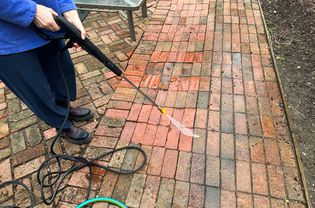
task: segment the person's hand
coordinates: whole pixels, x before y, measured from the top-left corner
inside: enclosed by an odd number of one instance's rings
[[[63,14],[63,15],[66,19],[80,30],[81,34],[81,38],[84,39],[85,39],[85,38],[87,34],[84,28],[80,19],[77,11],[75,10],[71,10],[69,11],[68,11],[64,13]]]
[[[36,26],[40,28],[46,29],[54,32],[60,30],[60,28],[54,20],[53,15],[58,15],[55,11],[50,8],[46,7],[42,5],[37,4],[36,14],[34,19],[33,21]]]
[[[71,23],[80,30],[81,34],[81,38],[84,39],[87,35],[86,31],[85,30],[80,19],[77,11],[75,10],[71,10],[64,13],[63,14],[64,17]],[[80,46],[76,43],[74,43],[74,47],[75,47],[77,51],[79,51],[81,50]]]

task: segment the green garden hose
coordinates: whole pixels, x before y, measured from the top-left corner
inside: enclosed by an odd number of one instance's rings
[[[96,197],[98,198],[93,198],[86,201],[82,203],[75,207],[78,208],[83,208],[88,205],[94,203],[102,202],[106,202],[117,206],[120,208],[129,208],[126,205],[119,201],[115,199],[106,197]]]

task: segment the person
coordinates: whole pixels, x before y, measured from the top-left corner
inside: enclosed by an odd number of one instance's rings
[[[86,32],[81,22],[74,3],[72,0],[1,0],[0,7],[0,80],[24,103],[40,118],[49,125],[61,131],[61,136],[76,144],[84,144],[90,142],[91,136],[88,132],[73,125],[71,121],[82,121],[92,119],[93,113],[89,108],[74,108],[70,107],[69,114],[69,118],[61,128],[67,114],[68,97],[65,84],[58,66],[57,58],[59,58],[59,65],[62,70],[69,89],[69,100],[73,102],[76,98],[75,70],[68,51],[62,53],[57,57],[58,52],[65,46],[64,42],[60,40],[47,41],[41,38],[34,30],[32,25],[35,25],[52,35],[61,29],[54,20],[53,15],[62,15],[79,29],[83,40],[86,36]]]

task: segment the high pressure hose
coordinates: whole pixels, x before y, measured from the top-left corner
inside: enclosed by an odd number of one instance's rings
[[[166,111],[157,105],[128,79],[124,77],[122,71],[115,65],[90,41],[88,39],[84,40],[84,43],[88,43],[89,47],[82,45],[82,38],[79,42],[77,35],[81,36],[76,28],[62,17],[55,17],[56,21],[66,33],[67,36],[70,40],[65,47],[58,52],[57,57],[57,62],[65,87],[67,95],[67,113],[61,127],[58,129],[57,134],[53,140],[50,149],[50,154],[47,160],[42,163],[37,172],[37,179],[40,185],[41,198],[46,205],[54,204],[55,196],[66,188],[66,183],[65,179],[68,179],[72,173],[88,166],[89,172],[88,185],[86,201],[76,207],[81,208],[89,204],[100,202],[107,202],[118,206],[122,208],[128,207],[122,203],[112,198],[102,197],[91,199],[89,199],[92,185],[92,166],[96,167],[119,174],[131,174],[136,172],[142,168],[147,162],[147,156],[142,148],[135,146],[128,146],[112,150],[104,153],[90,160],[84,158],[81,154],[78,156],[73,156],[66,154],[57,154],[54,148],[57,142],[60,138],[60,135],[68,118],[70,106],[69,89],[65,78],[62,69],[59,59],[60,55],[69,48],[73,47],[73,42],[77,42],[81,47],[101,61],[106,66],[116,74],[125,78],[125,80],[138,90],[143,95],[151,101],[162,113]],[[115,153],[129,150],[136,150],[142,155],[143,161],[139,166],[132,169],[122,169],[98,164],[97,161]],[[21,182],[14,180],[15,181],[10,181],[0,184],[0,189],[9,185],[21,185],[27,192],[29,196],[31,204],[30,207],[33,208],[35,204],[34,196],[26,185]],[[41,32],[38,28],[34,27],[34,30],[42,37],[47,40],[64,39],[66,38],[64,36],[50,37]],[[47,197],[45,189],[50,189],[51,194]],[[12,207],[17,207],[15,206],[7,206],[7,208]],[[75,34],[72,30],[76,29]],[[62,165],[64,161],[66,165]],[[52,167],[56,170],[52,171]],[[68,165],[69,161],[71,165]]]

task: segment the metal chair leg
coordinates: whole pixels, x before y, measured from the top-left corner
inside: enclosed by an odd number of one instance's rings
[[[142,7],[142,17],[145,18],[148,16],[147,13],[147,7],[146,0],[144,0],[141,7]]]
[[[129,27],[130,35],[132,41],[136,41],[136,37],[135,32],[134,24],[132,12],[131,10],[127,10],[128,23]]]

